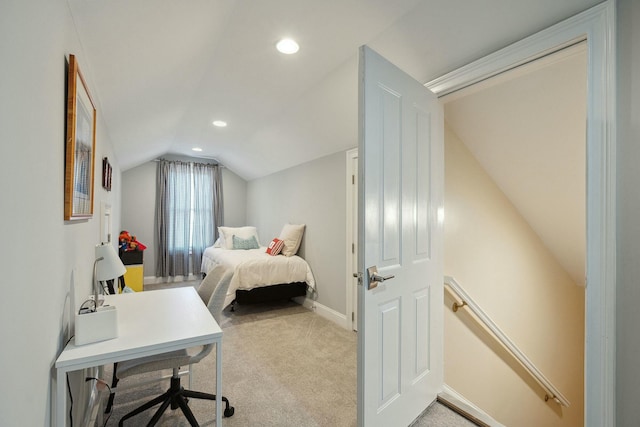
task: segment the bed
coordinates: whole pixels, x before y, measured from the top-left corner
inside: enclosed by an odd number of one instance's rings
[[[292,227],[285,226],[279,238],[273,239],[268,246],[259,246],[255,227],[241,227],[237,228],[219,227],[221,239],[203,252],[201,271],[205,274],[203,286],[214,286],[223,281],[230,281],[225,303],[225,307],[235,302],[241,304],[306,295],[308,291],[315,292],[315,281],[310,266],[304,259],[296,255],[305,226],[296,225],[295,233],[288,233]],[[274,246],[280,245],[280,250],[274,250]]]

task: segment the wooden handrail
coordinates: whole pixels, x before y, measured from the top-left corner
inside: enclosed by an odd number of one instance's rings
[[[465,306],[469,308],[475,316],[496,338],[521,364],[540,385],[547,392],[546,400],[551,399],[560,404],[566,407],[570,407],[570,402],[544,375],[533,363],[495,323],[484,311],[455,280],[453,277],[445,276],[444,284],[451,291],[462,300],[462,303],[455,302],[453,306],[454,312]]]

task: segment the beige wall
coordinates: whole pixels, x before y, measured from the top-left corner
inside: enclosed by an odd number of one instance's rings
[[[470,320],[467,309],[454,314],[451,309],[452,299],[445,293],[445,382],[506,426],[532,427],[545,426],[583,426],[584,288],[577,286],[549,253],[540,240],[458,138],[446,128],[445,145],[445,275],[453,276],[496,323],[572,403],[568,409],[544,400],[544,391],[530,379],[521,367]]]

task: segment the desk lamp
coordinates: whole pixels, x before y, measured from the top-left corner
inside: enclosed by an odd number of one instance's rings
[[[99,307],[98,295],[101,287],[98,282],[115,279],[125,274],[126,269],[113,247],[110,243],[102,243],[95,246],[94,279],[94,291],[95,311]]]
[[[95,247],[95,256],[93,276],[94,294],[94,306],[91,312],[80,312],[75,315],[75,345],[82,345],[114,338],[118,336],[118,324],[116,306],[111,306],[99,307],[99,281],[114,279],[123,275],[126,271],[126,269],[117,255],[113,246],[109,243],[103,243]]]

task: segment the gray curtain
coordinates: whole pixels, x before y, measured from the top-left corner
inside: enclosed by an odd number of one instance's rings
[[[193,177],[194,211],[192,235],[192,250],[193,272],[195,274],[200,273],[203,252],[208,246],[212,246],[217,236],[217,226],[222,224],[222,204],[221,181],[220,167],[212,165],[193,163]]]
[[[213,165],[162,160],[159,164],[157,171],[157,192],[156,225],[157,238],[156,277],[186,276],[199,273],[203,252],[206,247],[211,246],[217,237],[217,226],[222,224],[222,179],[219,166]]]
[[[222,167],[218,165],[214,170],[214,186],[213,190],[214,204],[214,241],[219,238],[218,227],[224,224],[223,209],[223,202]]]

